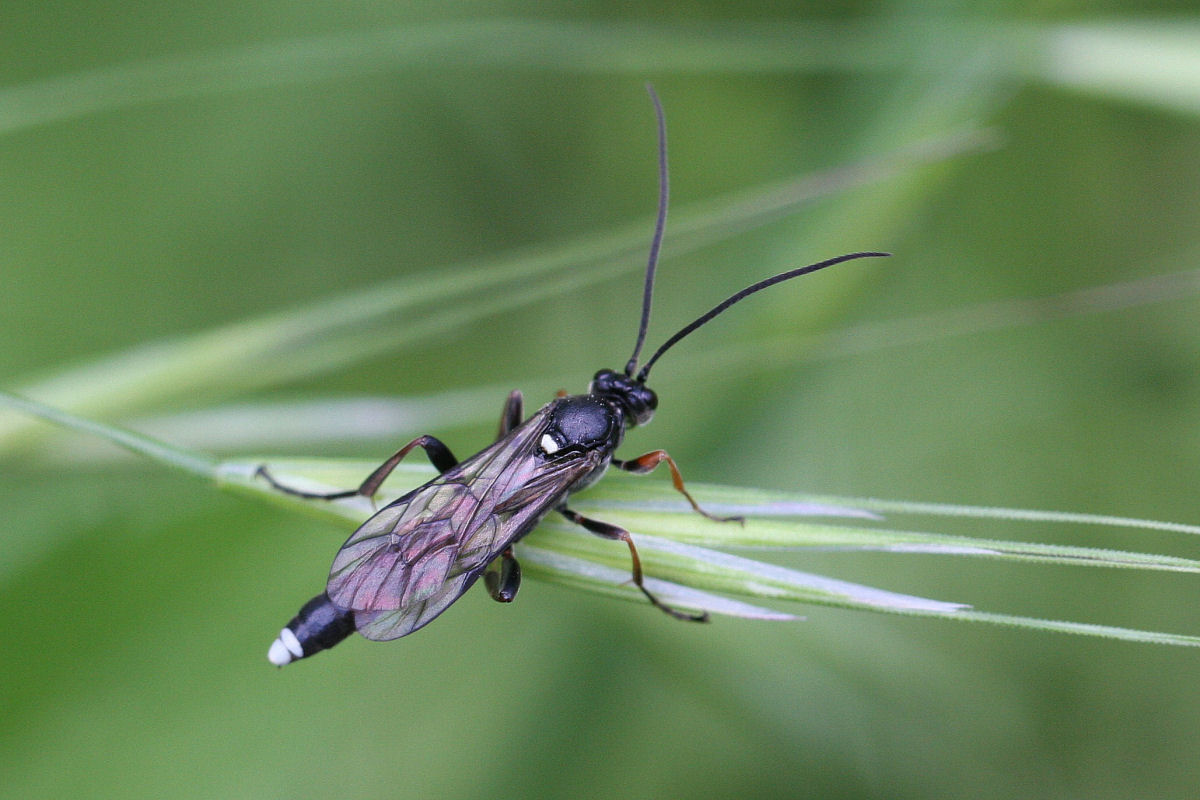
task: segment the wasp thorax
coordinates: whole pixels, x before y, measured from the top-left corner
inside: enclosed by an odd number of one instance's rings
[[[613,446],[620,440],[620,426],[612,407],[589,395],[579,395],[562,399],[553,413],[541,442],[542,451],[551,454],[560,450],[590,450],[604,445]]]
[[[629,425],[647,424],[651,419],[657,406],[657,395],[642,383],[627,375],[604,368],[596,373],[589,388],[590,393],[619,403],[624,411]]]

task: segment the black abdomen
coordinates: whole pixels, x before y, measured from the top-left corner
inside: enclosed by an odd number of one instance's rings
[[[268,658],[275,665],[282,666],[296,660],[310,656],[322,650],[332,648],[356,630],[352,614],[341,609],[332,602],[324,591],[306,604],[281,632],[269,649]]]

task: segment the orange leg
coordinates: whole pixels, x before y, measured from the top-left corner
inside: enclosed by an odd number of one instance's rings
[[[714,521],[727,522],[733,521],[744,522],[744,516],[731,516],[725,517],[714,515],[706,511],[699,505],[685,488],[680,472],[675,461],[665,450],[655,450],[631,460],[613,459],[612,464],[622,470],[637,474],[647,474],[665,461],[670,469],[674,486],[688,501],[694,510],[704,516]]]

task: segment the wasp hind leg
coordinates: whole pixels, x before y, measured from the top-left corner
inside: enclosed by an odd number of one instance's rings
[[[735,522],[744,523],[745,519],[741,516],[730,516],[726,517],[715,515],[705,510],[699,505],[685,488],[682,477],[675,461],[665,450],[655,450],[631,460],[612,459],[612,465],[622,470],[636,474],[647,474],[665,461],[668,465],[675,489],[683,495],[695,511],[709,519],[720,522]]]
[[[673,617],[681,620],[697,622],[706,622],[710,619],[707,613],[692,614],[677,610],[660,600],[643,585],[643,574],[639,555],[629,532],[619,526],[586,517],[564,506],[556,509],[568,520],[601,537],[625,542],[629,547],[632,563],[632,581],[654,606]]]
[[[504,549],[501,555],[491,562],[484,573],[483,577],[485,586],[490,596],[498,602],[509,603],[515,599],[521,580],[521,572],[519,563],[514,556],[511,547]]]
[[[327,493],[315,493],[297,489],[278,482],[268,471],[265,466],[258,467],[255,474],[262,477],[276,490],[295,496],[311,499],[334,500],[358,496],[373,498],[384,481],[411,450],[419,446],[423,448],[432,464],[441,474],[456,466],[458,462],[446,445],[433,436],[423,435],[411,441],[399,450],[370,474],[357,489]]]

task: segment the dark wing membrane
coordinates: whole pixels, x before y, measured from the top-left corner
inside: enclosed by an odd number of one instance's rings
[[[379,511],[352,534],[335,557],[326,590],[333,603],[353,612],[358,631],[368,639],[387,640],[404,636],[430,622],[466,591],[493,559],[533,527],[537,521],[564,497],[571,486],[597,466],[600,457],[592,453],[546,462],[536,446],[547,425],[549,405],[488,448]]]

